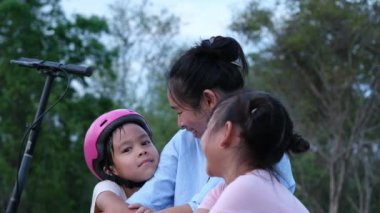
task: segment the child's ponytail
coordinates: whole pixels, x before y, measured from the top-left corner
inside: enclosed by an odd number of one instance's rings
[[[298,134],[293,134],[293,135],[289,144],[289,148],[288,146],[289,151],[296,153],[301,153],[305,152],[309,150],[310,146],[309,142],[304,139],[303,137]]]

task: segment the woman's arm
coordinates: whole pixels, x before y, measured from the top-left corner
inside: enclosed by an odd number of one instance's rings
[[[276,172],[275,175],[278,181],[282,184],[290,191],[293,193],[295,192],[296,183],[295,182],[292,172],[291,163],[289,158],[287,154],[284,154],[280,161],[276,164],[275,164],[274,168]]]

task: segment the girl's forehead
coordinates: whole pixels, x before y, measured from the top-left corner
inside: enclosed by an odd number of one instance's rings
[[[124,124],[118,128],[113,132],[113,136],[117,138],[121,138],[119,137],[126,138],[135,137],[139,135],[148,135],[146,131],[139,125],[134,123],[127,123],[125,124]]]
[[[208,127],[211,127],[215,125],[217,118],[217,114],[216,116],[215,111],[210,118],[208,120]]]
[[[125,123],[118,128],[118,129],[122,131],[115,131],[118,132],[125,133],[127,131],[131,131],[131,129],[135,129],[135,126],[140,126],[134,123]]]
[[[216,120],[221,116],[223,112],[221,111],[223,111],[221,107],[220,106],[216,108],[215,108],[211,115],[210,120]]]

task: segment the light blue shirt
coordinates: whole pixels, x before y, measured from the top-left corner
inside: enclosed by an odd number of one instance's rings
[[[156,211],[171,207],[185,204],[189,204],[193,211],[197,208],[203,199],[210,190],[223,181],[222,178],[212,177],[211,179],[206,172],[206,159],[201,147],[199,139],[195,138],[192,133],[185,130],[179,130],[167,144],[161,152],[159,165],[153,177],[145,183],[143,187],[132,195],[127,201],[129,203],[139,203]],[[286,186],[290,191],[294,192],[295,186],[295,182],[293,178],[289,158],[285,155],[275,167],[275,170],[284,178],[279,178],[280,182]]]

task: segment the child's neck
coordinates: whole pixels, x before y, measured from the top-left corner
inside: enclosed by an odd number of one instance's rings
[[[132,196],[132,194],[139,190],[141,188],[139,187],[129,188],[124,186],[123,188],[125,193],[128,198]]]
[[[222,176],[224,178],[225,182],[227,185],[232,182],[238,177],[245,174],[253,169],[249,162],[239,161],[232,161],[231,159],[230,164],[226,163],[224,164],[227,165]]]

